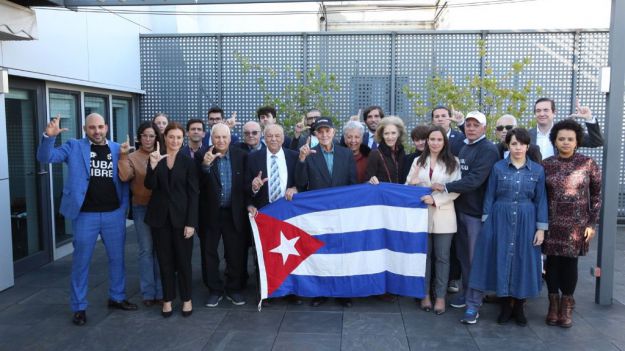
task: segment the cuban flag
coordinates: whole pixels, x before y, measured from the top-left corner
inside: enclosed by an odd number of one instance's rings
[[[304,297],[360,297],[390,293],[404,296],[423,297],[427,247],[428,208],[420,199],[423,195],[430,194],[431,190],[427,188],[386,183],[376,185],[365,184],[332,188],[296,194],[292,201],[280,200],[262,208],[255,217],[250,217],[257,252],[260,281],[261,300],[270,297],[277,297],[293,294]]]

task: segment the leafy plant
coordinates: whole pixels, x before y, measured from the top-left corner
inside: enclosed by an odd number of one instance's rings
[[[335,125],[339,127],[339,120],[331,108],[332,104],[332,93],[339,91],[340,87],[334,74],[323,71],[319,66],[315,66],[305,72],[289,66],[279,69],[253,63],[247,56],[235,52],[235,58],[239,63],[244,74],[253,74],[257,76],[256,82],[263,98],[263,104],[273,106],[277,110],[280,122],[289,131],[295,124],[301,121],[302,117],[309,108],[318,108],[324,116],[331,117]],[[277,91],[272,91],[268,82],[274,80],[285,82],[281,90]]]
[[[408,100],[412,102],[416,115],[426,116],[432,108],[438,105],[444,105],[464,113],[476,109],[482,111],[487,116],[487,135],[491,135],[497,119],[504,114],[511,114],[519,119],[519,126],[532,127],[536,122],[532,120],[523,126],[523,117],[529,106],[528,96],[542,94],[542,88],[530,80],[521,86],[519,78],[526,67],[531,64],[531,59],[527,57],[512,63],[509,71],[500,76],[496,76],[494,70],[487,61],[482,75],[478,74],[473,76],[465,77],[463,82],[459,83],[454,77],[441,74],[438,68],[434,66],[432,77],[425,84],[427,99],[413,91],[407,85],[402,88]],[[478,56],[480,60],[485,58],[487,53],[485,40],[479,40],[478,45]]]

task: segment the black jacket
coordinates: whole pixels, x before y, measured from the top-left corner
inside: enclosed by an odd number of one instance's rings
[[[144,186],[152,191],[144,222],[152,227],[158,228],[164,226],[168,215],[174,228],[191,227],[198,227],[198,201],[199,191],[196,165],[192,159],[178,151],[170,174],[166,158],[160,161],[154,171],[148,162]]]
[[[268,177],[267,164],[267,150],[266,148],[250,154],[248,158],[245,180],[245,188],[252,205],[259,209],[268,204],[269,202],[269,183],[264,184],[256,194],[253,194],[251,183],[260,171],[263,178]],[[292,150],[282,147],[285,156],[287,169],[287,182],[286,187],[289,188],[295,186],[295,167],[298,160],[298,153]]]
[[[314,149],[317,152],[309,155],[304,162],[298,160],[296,164],[296,175],[295,179],[297,187],[302,191],[309,190],[314,190],[332,187],[356,184],[357,180],[355,163],[352,152],[348,149],[335,144],[334,148],[333,171],[331,177],[327,165],[321,150],[321,145],[317,145]]]
[[[199,220],[200,232],[209,229],[216,231],[219,225],[219,216],[221,184],[218,172],[217,159],[213,162],[207,171],[202,165],[203,158],[207,150],[199,150],[195,157],[197,161],[200,172],[200,183]],[[246,230],[249,226],[249,222],[247,216],[247,207],[248,201],[245,190],[245,172],[248,154],[237,146],[230,146],[228,151],[230,158],[232,177],[231,200],[231,208],[234,224],[237,231],[241,231]]]

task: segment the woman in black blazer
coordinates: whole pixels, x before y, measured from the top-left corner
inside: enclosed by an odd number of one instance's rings
[[[184,135],[184,129],[178,123],[172,122],[165,127],[164,136],[167,153],[161,155],[159,146],[151,153],[144,185],[152,191],[145,218],[145,222],[152,228],[153,240],[159,263],[163,288],[163,302],[162,315],[166,318],[172,315],[172,301],[176,295],[175,286],[177,272],[180,296],[183,303],[182,314],[185,318],[192,314],[191,291],[191,260],[193,244],[192,238],[198,221],[198,210],[199,190],[197,172],[197,167],[192,159],[178,152],[182,146]]]

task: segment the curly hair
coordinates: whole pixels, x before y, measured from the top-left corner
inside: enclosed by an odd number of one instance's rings
[[[578,122],[571,118],[567,118],[554,124],[550,132],[549,138],[555,149],[555,142],[557,138],[559,131],[564,130],[569,130],[575,132],[576,138],[577,147],[581,146],[583,139],[584,135],[582,127]]]

